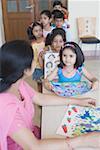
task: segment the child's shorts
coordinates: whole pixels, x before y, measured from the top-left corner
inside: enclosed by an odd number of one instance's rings
[[[43,78],[43,69],[36,68],[34,71],[33,75],[31,76],[33,76],[33,80],[36,80],[37,82],[41,82]]]

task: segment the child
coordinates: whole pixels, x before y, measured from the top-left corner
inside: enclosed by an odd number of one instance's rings
[[[48,10],[43,10],[40,14],[40,20],[43,25],[43,35],[45,39],[47,35],[47,34],[51,32],[53,29],[53,27],[51,25],[51,12]]]
[[[31,27],[28,28],[30,32],[27,33],[31,33],[27,35],[30,37],[28,38],[32,40],[31,45],[34,51],[34,59],[36,64],[36,68],[33,74],[33,80],[36,80],[37,81],[39,90],[41,90],[40,84],[41,82],[42,77],[43,79],[43,69],[41,67],[41,63],[39,61],[39,55],[42,50],[43,52],[43,50],[45,46],[45,44],[43,36],[43,28],[41,23],[37,22],[33,22],[31,26]]]
[[[49,52],[56,53],[54,52],[58,53],[60,50],[62,46],[63,48],[63,46],[66,41],[65,31],[61,28],[57,28],[53,29],[51,33],[47,35],[45,42],[45,47],[46,45],[45,49],[46,50],[40,53],[40,57],[39,58],[42,65],[43,68],[44,66],[44,62],[43,64],[44,60],[44,57],[45,53]]]
[[[82,51],[80,47],[74,42],[67,42],[63,48],[61,49],[60,54],[60,63],[54,70],[47,78],[47,80],[51,81],[52,80],[56,78],[54,77],[58,77],[58,82],[80,82],[82,77],[83,74],[92,84],[92,89],[94,89],[98,88],[98,83],[99,85],[98,79],[94,77],[94,76],[89,73],[83,65],[84,61],[84,56]],[[46,82],[45,84],[48,88],[48,83],[49,82],[45,81]]]
[[[64,34],[66,34],[64,30],[61,28],[56,28],[52,30],[51,34],[48,34],[48,35],[45,42],[45,46],[47,46],[49,51],[52,52],[59,52],[60,50],[63,46],[66,41],[66,35]]]
[[[67,25],[64,20],[64,15],[60,10],[56,10],[53,17],[54,19],[53,18],[55,26],[55,27],[59,28],[63,28],[65,30],[66,34],[66,39],[68,42],[71,41],[71,36],[70,29]]]
[[[66,8],[64,8],[61,2],[62,1],[54,1],[53,6],[54,11],[55,10],[59,10],[63,12],[64,14],[64,19],[68,19],[69,12],[68,12]]]
[[[21,40],[17,40],[15,41],[11,41],[4,44],[0,49],[0,61],[1,65],[0,80],[0,150],[16,150],[21,149],[28,150],[39,149],[37,150],[43,149],[50,150],[48,149],[65,150],[69,150],[71,149],[66,139],[50,139],[44,140],[46,139],[40,140],[36,139],[34,135],[35,133],[35,129],[33,124],[34,108],[34,104],[41,105],[41,106],[50,105],[62,105],[75,104],[85,106],[91,106],[95,105],[94,100],[90,99],[86,99],[83,101],[79,99],[74,99],[61,98],[56,96],[43,94],[35,91],[23,80],[26,76],[30,76],[34,70],[34,65],[35,67],[34,60],[33,62],[34,56],[33,51],[31,47],[27,42]]]

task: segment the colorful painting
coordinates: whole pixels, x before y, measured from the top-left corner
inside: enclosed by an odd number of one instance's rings
[[[52,91],[56,94],[63,97],[67,97],[79,95],[83,94],[89,91],[90,91],[91,87],[89,83],[85,81],[77,82],[63,82],[63,83],[51,81],[50,83],[52,88]]]
[[[60,135],[62,135],[68,137],[73,137],[78,136],[82,134],[87,134],[85,133],[96,131],[100,132],[100,107],[92,108],[88,107],[84,107],[73,105],[71,105],[67,107],[67,110],[63,119],[62,120],[62,121],[59,127],[58,128],[56,133]]]

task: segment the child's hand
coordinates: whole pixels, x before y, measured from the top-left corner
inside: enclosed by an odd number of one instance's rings
[[[96,81],[92,83],[92,90],[97,90],[99,87],[99,81]]]
[[[43,59],[44,59],[45,51],[41,51],[39,54],[39,56]]]
[[[79,101],[79,105],[83,106],[92,107],[94,108],[96,105],[96,100],[92,98],[83,98],[83,99]]]
[[[48,90],[52,90],[52,87],[48,79],[44,79],[44,83],[43,81],[44,85],[44,87]]]

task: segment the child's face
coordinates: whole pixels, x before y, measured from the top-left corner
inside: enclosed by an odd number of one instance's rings
[[[63,18],[56,18],[54,21],[54,22],[56,26],[56,27],[61,28],[62,28],[62,26],[64,22]]]
[[[74,66],[76,62],[76,55],[70,48],[66,48],[63,52],[62,57],[63,62],[66,66],[70,66],[74,67]]]
[[[51,20],[52,19],[48,19],[50,18],[44,14],[42,14],[40,20],[43,25],[43,27],[49,24],[50,24]]]
[[[37,25],[39,26],[35,26],[32,31],[33,35],[37,38],[35,39],[42,37],[43,35],[43,31],[41,27],[42,26]]]
[[[51,45],[53,49],[54,50],[58,52],[59,52],[62,47],[63,47],[64,43],[62,36],[58,34],[58,35],[55,36],[53,40],[52,45]]]
[[[55,5],[54,9],[60,10],[61,12],[62,8],[61,5]]]

